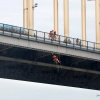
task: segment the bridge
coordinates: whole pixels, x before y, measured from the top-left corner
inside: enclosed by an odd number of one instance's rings
[[[0,23],[0,78],[4,78],[20,80],[27,81],[38,82],[52,84],[68,86],[77,87],[83,88],[100,90],[100,44],[92,42],[74,38],[58,35],[56,35],[57,39],[56,41],[48,38],[49,34],[50,33],[38,31],[16,26]],[[56,54],[61,61],[61,65],[56,65],[53,63],[52,56],[54,54]]]

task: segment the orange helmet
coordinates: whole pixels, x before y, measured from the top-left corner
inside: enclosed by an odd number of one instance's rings
[[[53,55],[52,58],[55,59],[56,57],[56,55]]]

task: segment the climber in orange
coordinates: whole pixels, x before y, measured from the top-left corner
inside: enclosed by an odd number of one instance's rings
[[[58,59],[56,55],[53,55],[52,57],[55,64],[60,64],[60,60]]]

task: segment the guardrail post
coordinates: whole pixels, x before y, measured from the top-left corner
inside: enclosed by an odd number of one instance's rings
[[[95,51],[95,42],[94,44],[94,53]]]
[[[67,48],[67,40],[68,40],[66,36],[65,38],[66,46]]]
[[[80,50],[81,48],[81,39],[80,41]]]
[[[3,35],[4,33],[4,23],[3,25]]]
[[[36,31],[36,42],[37,40],[37,29]]]
[[[28,30],[28,41],[29,39],[29,28]]]
[[[20,39],[21,37],[21,26],[20,28]]]
[[[13,27],[12,25],[11,36],[13,36]]]
[[[58,35],[59,37],[59,46],[60,44],[60,37],[62,36]]]
[[[44,31],[44,43],[45,41],[45,35],[46,33]]]
[[[87,43],[87,51],[88,49],[88,41],[86,41]]]
[[[73,39],[73,49],[74,47],[74,37]]]

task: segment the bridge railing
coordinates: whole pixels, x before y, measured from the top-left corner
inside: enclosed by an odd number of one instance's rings
[[[67,47],[76,49],[85,50],[87,51],[100,53],[100,43],[97,43],[83,40],[76,38],[67,37],[59,35],[52,35],[52,37],[49,33],[35,30],[33,30],[21,27],[11,25],[0,23],[0,34],[14,37],[21,38],[33,41],[37,41],[51,44],[56,45]]]

